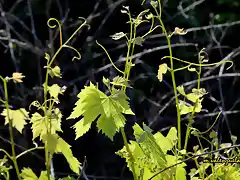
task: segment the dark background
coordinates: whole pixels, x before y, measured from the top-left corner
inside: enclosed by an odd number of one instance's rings
[[[144,9],[150,7],[148,0],[143,7],[140,0],[20,0],[16,1],[8,0],[0,0],[1,5],[0,30],[0,73],[3,77],[10,76],[14,71],[22,72],[26,77],[21,84],[9,84],[9,91],[10,103],[14,109],[27,108],[34,99],[42,100],[40,88],[44,80],[45,72],[43,68],[45,61],[44,57],[45,51],[52,55],[58,47],[59,37],[54,35],[56,31],[47,27],[47,20],[52,17],[62,20],[63,37],[65,41],[81,23],[79,17],[86,18],[92,29],[85,28],[78,33],[70,44],[81,52],[82,57],[80,61],[70,61],[75,54],[70,50],[63,50],[54,63],[62,69],[63,78],[51,80],[51,84],[56,83],[67,86],[65,94],[60,97],[61,103],[59,107],[65,118],[69,116],[77,99],[76,95],[80,92],[84,85],[88,85],[90,81],[99,83],[101,90],[106,90],[102,83],[102,76],[112,78],[118,74],[112,67],[105,53],[95,42],[97,40],[106,48],[117,66],[122,69],[124,64],[121,58],[126,56],[126,46],[124,40],[114,41],[109,36],[117,32],[129,32],[127,21],[127,16],[120,13],[122,5],[129,6],[132,14],[136,16]],[[240,45],[239,41],[240,19],[239,9],[240,5],[238,0],[229,1],[225,0],[185,0],[181,1],[173,0],[163,1],[164,7],[162,17],[168,31],[173,31],[175,27],[182,27],[188,30],[188,34],[184,36],[176,36],[172,37],[173,52],[174,56],[193,62],[197,62],[197,55],[202,48],[206,48],[210,63],[216,62],[226,59],[231,59],[235,64],[230,70],[226,71],[228,65],[208,68],[203,68],[202,81],[201,86],[209,92],[203,102],[204,111],[196,115],[194,126],[203,131],[210,127],[219,111],[224,111],[214,129],[218,132],[220,142],[230,142],[230,135],[240,136],[239,129],[239,71],[240,67],[239,60]],[[136,58],[134,60],[136,66],[132,69],[130,77],[132,89],[128,91],[128,95],[131,99],[131,107],[137,116],[127,117],[128,121],[126,128],[128,138],[132,138],[131,125],[135,122],[148,124],[155,132],[160,131],[165,135],[171,126],[176,124],[176,112],[173,97],[172,83],[170,73],[164,76],[164,80],[161,84],[156,77],[161,58],[168,54],[167,43],[159,29],[146,38],[142,46],[135,47]],[[122,159],[113,153],[122,148],[123,144],[121,136],[117,134],[113,142],[104,136],[98,133],[94,127],[88,133],[74,142],[74,131],[71,127],[77,120],[65,121],[63,118],[62,127],[65,133],[60,135],[72,146],[73,154],[83,163],[85,155],[87,163],[84,171],[90,179],[132,179]],[[19,159],[21,167],[30,167],[38,174],[44,167],[44,155],[39,152],[35,152]],[[33,147],[30,127],[26,126],[23,136],[14,131],[18,154],[27,148]],[[176,73],[177,86],[183,84],[188,92],[196,85],[196,74],[185,71]],[[72,174],[62,155],[55,155],[54,160],[55,174],[60,177]],[[1,116],[0,147],[10,151],[8,128],[4,125],[4,120]],[[150,27],[146,25],[138,28],[138,33],[144,33]],[[195,143],[195,139],[191,139],[189,151]],[[0,85],[0,96],[3,97],[3,87]],[[151,53],[146,53],[146,49],[151,49]],[[176,62],[175,66],[180,68],[180,64]],[[220,68],[224,68],[221,74]],[[184,127],[187,121],[183,121]],[[13,47],[9,46],[13,42]]]

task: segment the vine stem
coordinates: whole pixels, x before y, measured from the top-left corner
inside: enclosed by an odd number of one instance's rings
[[[32,151],[39,149],[44,149],[44,147],[36,147],[29,149],[16,156],[16,160],[17,159],[26,154]]]
[[[63,43],[62,36],[62,32],[61,25],[58,20],[54,18],[50,18],[47,23],[50,28],[54,28],[57,26],[53,25],[50,25],[50,21],[52,20],[57,22],[60,33],[60,46],[51,59],[49,63],[48,61],[47,67],[50,67],[56,58],[57,56],[64,47],[72,49],[80,56],[78,57],[79,58],[75,57],[72,59],[76,58],[79,59],[81,58],[80,55],[77,50],[67,45],[71,40],[77,33],[82,27],[87,26],[89,27],[90,26],[86,24],[86,21],[80,25],[68,39]],[[46,142],[45,147],[45,151],[46,167],[48,180],[50,180],[50,173],[51,164],[50,164],[52,157],[52,156],[49,152],[48,145]],[[52,126],[51,121],[49,124],[49,119],[50,113],[46,113],[49,112],[50,112],[52,108],[51,103],[50,104],[50,109],[48,109],[47,103],[45,103],[44,108],[44,114],[47,119],[47,125],[46,123],[47,130],[47,134],[48,136],[51,131]],[[47,93],[49,73],[47,69],[45,80],[44,89],[44,102],[47,102]]]
[[[131,58],[130,61],[129,63],[129,58],[131,50],[131,47],[133,52],[134,46],[135,45],[131,46],[132,42],[133,36],[133,24],[132,19],[130,13],[128,13],[130,21],[130,37],[128,41],[128,49],[126,59],[124,74],[124,78],[128,81],[131,65],[130,67],[131,62]],[[128,153],[130,157],[130,163],[131,161],[130,168],[132,169],[132,173],[133,173],[134,180],[137,180],[137,176],[135,171],[134,162],[135,161],[131,151],[129,147],[128,140],[127,142],[126,134],[123,127],[122,129],[121,127],[121,133],[123,138],[124,144]],[[125,93],[126,91],[126,87],[122,87],[122,89]]]
[[[163,32],[165,35],[167,40],[169,52],[169,56],[171,68],[170,72],[171,74],[173,86],[174,93],[176,106],[177,112],[177,121],[178,137],[178,149],[181,150],[181,117],[179,103],[177,91],[176,80],[175,82],[174,66],[173,62],[172,51],[170,37],[168,35],[164,25],[161,19],[161,17],[159,17],[159,19]],[[160,0],[158,0],[159,2],[160,5]]]
[[[16,157],[15,146],[13,134],[13,130],[12,119],[10,119],[10,114],[9,110],[8,97],[7,84],[6,80],[2,78],[4,85],[5,100],[5,104],[7,111],[7,116],[9,123],[10,140],[11,142],[12,156],[11,158],[13,162],[14,166],[17,176],[18,179],[21,180],[20,172],[19,169]]]
[[[175,99],[177,114],[177,120],[178,138],[178,149],[181,150],[181,118],[179,102],[178,98],[177,89],[175,78],[174,69],[173,58],[172,53],[171,40],[171,35],[169,36],[167,32],[163,22],[161,18],[162,12],[162,8],[160,0],[158,0],[159,12],[158,11],[156,8],[156,7],[153,6],[154,9],[157,14],[157,17],[160,23],[160,25],[162,29],[163,33],[165,36],[167,41],[169,53],[170,65],[171,66],[170,71],[171,74],[173,87]]]

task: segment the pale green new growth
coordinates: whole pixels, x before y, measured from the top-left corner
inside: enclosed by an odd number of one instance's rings
[[[55,153],[62,153],[66,159],[72,171],[76,173],[77,174],[81,173],[80,172],[80,164],[78,160],[73,155],[71,150],[71,146],[67,143],[61,138],[59,136],[58,140]]]
[[[119,90],[114,90],[110,96],[106,95],[95,87],[91,82],[90,85],[85,87],[78,95],[79,100],[76,102],[74,110],[71,114],[67,119],[77,118],[82,115],[85,117],[80,121],[84,121],[82,123],[78,123],[74,125],[75,130],[76,134],[76,138],[80,137],[89,130],[92,122],[100,115],[97,122],[98,131],[102,131],[105,134],[112,140],[116,132],[118,132],[121,127],[124,127],[126,120],[122,113],[134,115],[129,106],[128,98],[123,91]]]
[[[45,171],[41,171],[40,177],[38,178],[33,171],[29,168],[23,168],[21,174],[22,179],[25,180],[48,180],[47,172]],[[53,180],[52,176],[50,179],[51,180]]]
[[[167,136],[165,137],[159,132],[153,135],[152,134],[150,129],[145,125],[143,125],[145,130],[143,130],[137,123],[133,127],[134,131],[134,135],[137,141],[130,141],[129,145],[135,161],[134,165],[138,179],[144,180],[152,177],[157,172],[166,167],[176,163],[178,160],[176,156],[168,155],[167,152],[173,149],[177,142],[177,132],[175,128],[171,128]],[[176,180],[186,180],[186,172],[184,168],[186,165],[184,162],[183,164],[168,170],[157,176],[152,179],[155,180],[164,180],[171,179],[176,176]],[[128,162],[128,167],[130,167],[130,160],[125,146],[121,150],[115,153],[126,159],[127,164]],[[179,160],[182,156],[178,156]],[[174,177],[174,172],[176,174]]]
[[[42,116],[38,113],[37,112],[33,114],[30,120],[31,124],[32,122],[33,140],[37,137],[40,136],[41,141],[42,140],[44,136],[48,134],[47,129],[48,129],[47,124],[48,121],[52,122],[51,123],[51,130],[50,134],[56,134],[56,132],[62,132],[61,127],[61,121],[62,115],[59,109],[57,108],[53,110],[52,114],[48,120],[47,118]]]
[[[21,134],[22,132],[22,131],[25,125],[27,124],[26,119],[28,119],[28,114],[29,114],[24,108],[20,108],[22,109],[14,110],[9,109],[9,117],[12,122],[12,126],[16,128]],[[3,116],[5,116],[5,124],[6,126],[9,122],[9,120],[7,116],[7,111],[5,108],[1,114]]]

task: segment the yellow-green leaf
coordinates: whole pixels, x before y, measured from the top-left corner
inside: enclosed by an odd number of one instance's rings
[[[84,117],[83,119],[77,122],[73,127],[75,130],[76,137],[75,140],[77,139],[83,135],[90,129],[91,125],[91,123],[84,123]]]
[[[33,114],[30,120],[31,124],[32,122],[33,141],[36,137],[40,136],[40,139],[43,140],[44,135],[48,134],[47,133],[47,129],[46,125],[49,123],[51,123],[52,124],[51,129],[51,134],[55,134],[58,130],[58,132],[62,132],[61,127],[61,118],[62,116],[60,111],[57,107],[53,112],[51,112],[50,118],[49,122],[46,117],[43,117],[38,113],[37,112]]]
[[[32,170],[33,169],[27,168],[23,168],[21,172],[21,176],[23,179],[24,180],[38,180],[38,178]]]
[[[161,64],[159,65],[158,74],[158,78],[161,83],[163,79],[163,74],[166,74],[168,67],[166,63]]]
[[[54,152],[58,153],[62,153],[66,159],[72,171],[76,173],[76,174],[80,174],[80,163],[73,155],[71,150],[71,146],[67,143],[61,138],[59,138],[58,141],[56,149],[56,151]]]
[[[80,99],[76,102],[76,106],[71,114],[67,119],[77,118],[82,115],[84,116],[84,124],[90,124],[100,115],[97,123],[98,131],[102,131],[105,134],[112,140],[116,132],[122,127],[124,127],[126,120],[122,113],[134,115],[129,105],[128,98],[125,93],[121,90],[114,90],[110,96],[106,95],[95,87],[91,82],[90,86],[86,86],[78,95]]]
[[[177,89],[181,95],[186,96],[184,89],[185,88],[181,85],[182,86],[178,86]]]
[[[57,84],[55,84],[51,86],[48,86],[48,90],[51,96],[55,98],[56,99],[58,99],[58,95],[61,94],[62,94],[61,87]]]
[[[58,77],[61,78],[61,71],[59,66],[56,66],[50,70],[49,73],[52,78],[54,77]]]
[[[24,127],[27,123],[26,124],[26,119],[28,119],[28,116],[29,112],[28,112],[23,108],[21,108],[17,110],[13,110],[9,109],[9,117],[12,121],[12,123],[13,127],[15,127],[21,134]],[[5,116],[5,124],[6,126],[9,122],[9,120],[7,114],[7,108],[6,110],[5,108],[1,114],[3,116]]]
[[[44,134],[43,136],[43,140],[46,145],[47,143],[48,149],[48,150],[52,155],[55,151],[57,146],[58,140],[58,135],[56,134]]]

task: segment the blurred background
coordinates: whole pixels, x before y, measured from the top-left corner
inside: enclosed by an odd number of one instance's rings
[[[78,50],[82,54],[82,59],[78,61],[72,61],[75,52],[67,49],[61,52],[54,63],[62,69],[63,79],[51,79],[50,84],[58,83],[59,85],[67,87],[66,92],[60,98],[61,102],[59,106],[65,118],[69,116],[77,99],[77,95],[86,84],[98,82],[100,90],[107,91],[102,82],[103,76],[112,78],[118,75],[108,59],[104,51],[96,44],[96,40],[106,48],[118,68],[123,69],[127,49],[125,40],[113,41],[110,36],[117,32],[129,33],[128,17],[120,12],[123,6],[129,6],[132,15],[136,17],[140,12],[147,8],[151,8],[149,0],[142,6],[140,0],[31,0],[0,0],[0,75],[4,77],[11,76],[13,72],[21,72],[26,76],[21,84],[9,84],[9,101],[13,109],[27,108],[33,100],[42,100],[42,85],[44,80],[46,60],[44,59],[45,51],[52,56],[59,45],[58,29],[50,29],[47,25],[47,20],[53,17],[59,19],[62,25],[64,41],[81,25],[82,20],[77,17],[85,17],[91,29],[83,28],[73,39],[69,44]],[[172,36],[173,55],[178,58],[197,63],[199,51],[204,47],[208,55],[209,63],[219,62],[225,60],[232,60],[234,64],[231,69],[225,70],[230,64],[225,64],[203,68],[202,74],[201,85],[208,93],[203,100],[203,111],[195,115],[193,126],[203,131],[209,128],[221,110],[222,114],[214,127],[218,134],[220,142],[231,142],[230,135],[240,136],[239,128],[240,124],[239,120],[240,96],[239,87],[240,65],[239,61],[240,45],[240,16],[239,12],[240,4],[239,0],[181,0],[161,0],[163,7],[162,18],[168,32],[173,32],[175,27],[183,28],[189,32],[183,36]],[[132,138],[131,126],[136,122],[141,124],[144,122],[156,132],[160,131],[165,135],[171,127],[176,125],[176,110],[174,102],[172,84],[170,73],[165,74],[163,82],[159,82],[156,76],[159,64],[163,62],[170,64],[167,59],[160,61],[163,56],[169,55],[166,40],[159,28],[145,39],[142,45],[135,48],[134,59],[135,67],[131,69],[130,80],[130,85],[134,88],[127,91],[131,106],[136,115],[127,117],[128,121],[126,128],[128,139]],[[85,162],[84,172],[89,179],[132,179],[124,160],[113,153],[122,148],[123,144],[121,136],[117,134],[113,143],[103,135],[98,134],[94,125],[90,131],[81,138],[75,141],[74,131],[71,127],[77,120],[62,121],[62,128],[65,133],[60,135],[72,146],[73,153],[81,162]],[[19,159],[21,167],[30,167],[38,174],[44,167],[44,155],[38,151]],[[192,88],[196,88],[197,78],[196,74],[188,71],[176,72],[176,83],[185,87],[186,92],[190,92]],[[34,146],[31,141],[32,135],[30,127],[26,126],[22,137],[17,131],[15,134],[17,153]],[[56,176],[60,177],[72,174],[66,162],[62,155],[56,155],[53,160]],[[0,147],[10,151],[8,127],[4,125],[4,118],[0,116]],[[139,27],[137,33],[142,34],[148,31],[150,24],[144,24]],[[183,115],[182,120],[184,136],[186,121]],[[195,139],[191,138],[189,149],[196,143]],[[0,84],[0,96],[4,97],[2,84]],[[183,67],[176,60],[175,67]]]

